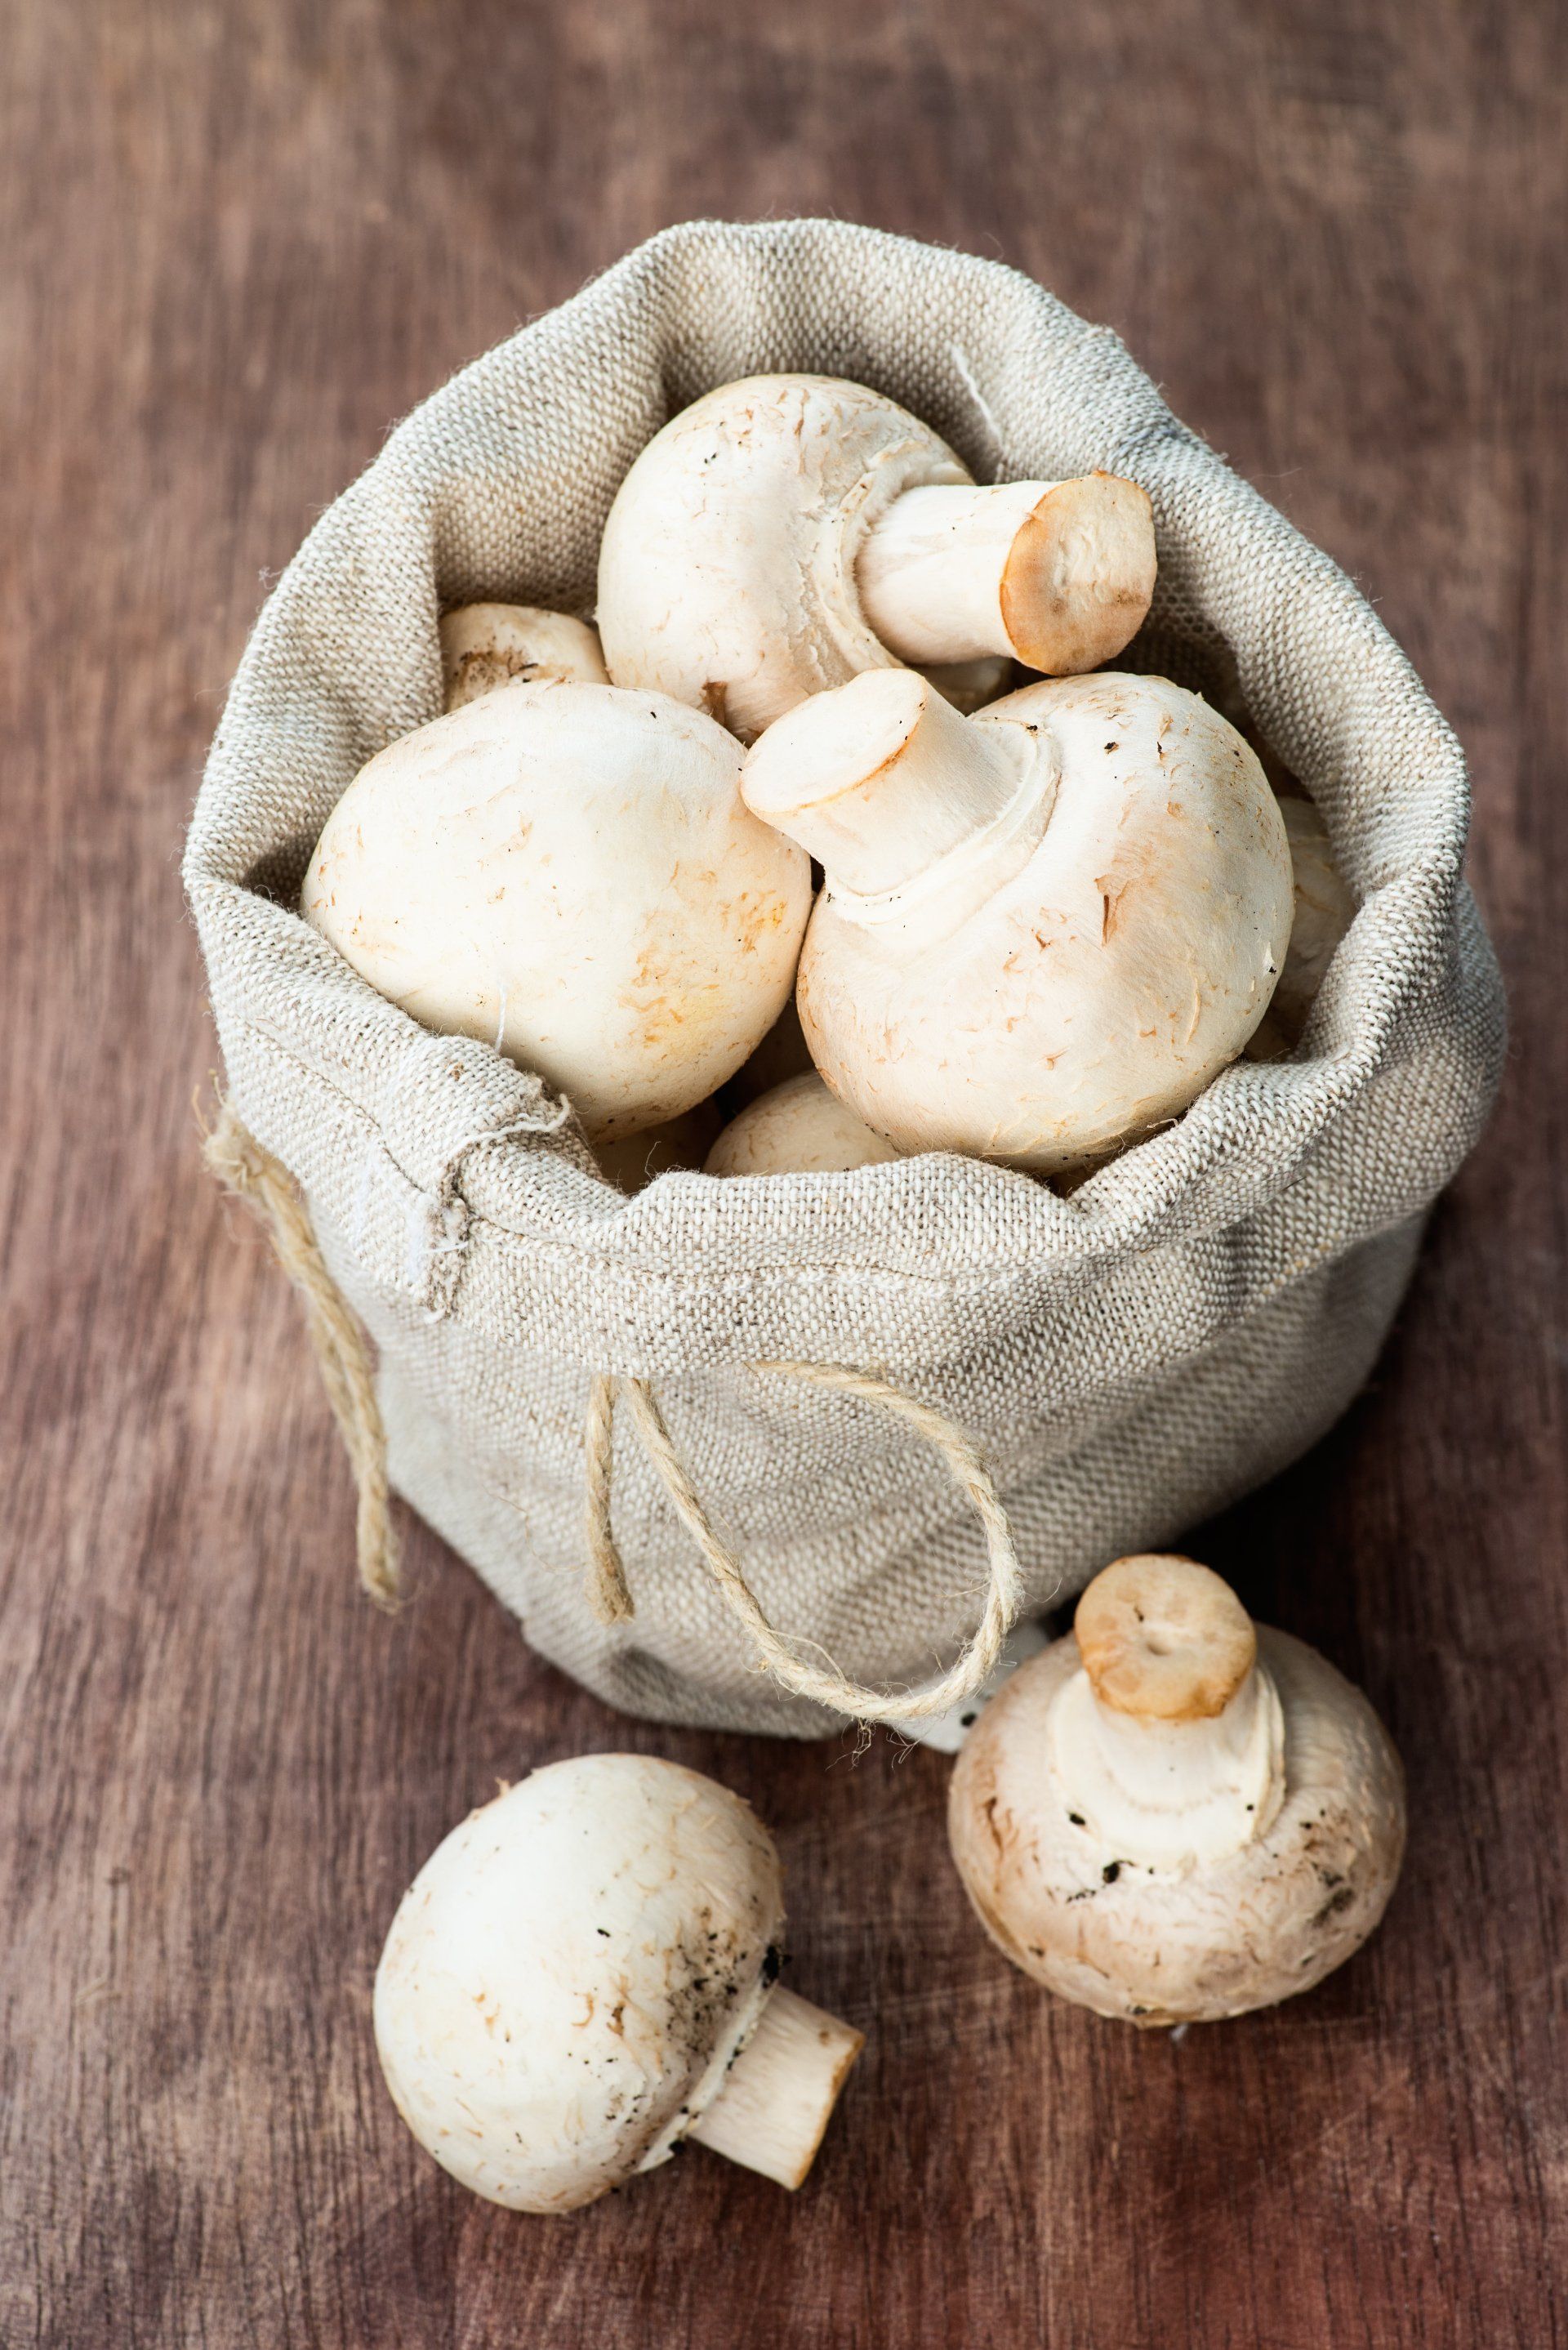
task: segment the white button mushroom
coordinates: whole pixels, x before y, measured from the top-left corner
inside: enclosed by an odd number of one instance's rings
[[[914,416],[866,386],[815,375],[753,377],[713,390],[666,424],[631,466],[608,515],[600,551],[597,618],[610,677],[626,686],[651,685],[711,712],[748,741],[807,695],[902,661],[948,666],[1010,657],[1052,673],[1092,668],[1125,647],[1147,613],[1156,573],[1150,500],[1137,484],[1101,473],[1073,482],[976,485],[949,446]],[[951,680],[960,698],[985,698],[985,681]]]
[[[898,1159],[901,1154],[837,1100],[814,1070],[788,1079],[748,1106],[722,1130],[705,1159],[707,1173],[732,1177],[794,1171],[840,1171]]]
[[[613,1140],[676,1117],[707,1097],[742,1064],[786,1002],[812,892],[807,858],[749,814],[739,795],[740,748],[712,720],[664,696],[586,684],[544,682],[491,693],[394,743],[362,768],[328,820],[307,870],[302,910],[375,988],[432,1028],[484,1038],[568,1094],[592,1141]]]
[[[1286,1057],[1299,1041],[1330,961],[1355,915],[1355,900],[1334,864],[1324,821],[1311,800],[1293,795],[1281,798],[1281,811],[1289,841],[1293,864],[1293,910],[1291,934],[1284,962],[1270,1010],[1246,1047],[1249,1059],[1266,1061]]]
[[[1406,1833],[1403,1775],[1392,1743],[1366,1700],[1315,1651],[1281,1632],[1255,1627],[1221,1579],[1185,1557],[1137,1556],[1109,1566],[1082,1595],[1074,1635],[1020,1669],[971,1731],[951,1780],[949,1822],[954,1858],[982,1925],[1008,1958],[1054,1991],[1104,2014],[1150,2025],[1236,2015],[1310,1988],[1358,1949],[1381,1918],[1398,1873]]]
[[[747,1804],[710,1779],[666,1762],[628,1754],[597,1754],[545,1767],[469,1817],[439,1846],[400,1905],[375,1978],[374,2026],[382,2068],[400,2112],[422,2146],[462,2183],[492,2201],[539,2214],[572,2210],[663,2161],[689,2137],[791,2189],[803,2183],[863,2035],[776,1985],[784,1918],[778,1852]]]
[[[1287,953],[1271,1008],[1271,1017],[1292,1044],[1298,1040],[1333,956],[1355,915],[1355,900],[1334,861],[1325,826],[1315,806],[1308,799],[1292,797],[1279,803],[1293,857],[1293,913]]]
[[[1111,672],[1028,687],[966,721],[912,673],[879,671],[805,702],[772,728],[747,755],[742,788],[749,806],[818,858],[827,871],[802,955],[796,999],[809,1046],[832,1091],[901,1150],[959,1149],[1047,1174],[1091,1163],[1179,1114],[1243,1046],[1268,1006],[1290,934],[1292,868],[1280,809],[1250,748],[1206,702],[1164,680]]]
[[[583,620],[543,608],[494,603],[481,603],[452,608],[439,623],[445,691],[445,709],[449,713],[493,689],[516,681],[609,682],[596,630]]]

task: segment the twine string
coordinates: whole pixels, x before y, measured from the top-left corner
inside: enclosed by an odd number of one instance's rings
[[[635,1611],[622,1564],[610,1527],[610,1492],[613,1463],[613,1420],[617,1384],[613,1376],[597,1375],[591,1378],[584,1434],[586,1492],[585,1527],[588,1552],[587,1592],[592,1611],[602,1624],[611,1626],[630,1620]]]
[[[634,1608],[610,1523],[611,1419],[617,1389],[623,1395],[640,1441],[729,1608],[747,1631],[762,1665],[788,1690],[864,1722],[904,1723],[941,1714],[975,1694],[999,1663],[1003,1640],[1023,1605],[1023,1586],[1008,1518],[974,1443],[945,1416],[881,1379],[838,1366],[776,1360],[752,1368],[833,1388],[888,1410],[911,1426],[936,1450],[979,1517],[986,1536],[989,1573],[985,1602],[977,1631],[952,1667],[915,1691],[877,1691],[810,1660],[779,1633],[753,1593],[735,1552],[718,1535],[674,1442],[649,1383],[640,1378],[596,1377],[590,1393],[585,1447],[588,1461],[587,1523],[590,1601],[602,1622],[628,1621]]]
[[[307,1330],[325,1389],[352,1467],[358,1494],[356,1542],[358,1579],[371,1601],[390,1611],[400,1597],[397,1537],[389,1509],[385,1432],[374,1387],[371,1354],[366,1335],[326,1267],[304,1200],[286,1168],[246,1130],[226,1100],[220,1100],[215,1122],[203,1131],[202,1156],[207,1169],[223,1188],[242,1201],[257,1217],[267,1232],[275,1256],[304,1303]]]
[[[614,1416],[618,1398],[626,1400],[631,1425],[726,1604],[750,1637],[759,1665],[791,1692],[864,1722],[902,1723],[940,1714],[972,1697],[997,1667],[1004,1638],[1023,1607],[1023,1585],[1005,1511],[977,1447],[946,1415],[870,1374],[831,1364],[768,1360],[752,1369],[824,1387],[885,1410],[909,1426],[937,1451],[982,1524],[988,1554],[988,1582],[980,1624],[964,1650],[946,1671],[916,1690],[876,1690],[808,1658],[778,1631],[757,1599],[733,1551],[716,1531],[647,1379],[598,1373],[590,1381],[584,1435],[588,1598],[599,1621],[611,1626],[631,1621],[636,1609],[611,1525]],[[390,1609],[400,1599],[397,1542],[389,1509],[385,1430],[375,1392],[370,1343],[325,1265],[304,1198],[285,1167],[248,1132],[225,1099],[203,1135],[203,1158],[210,1173],[257,1215],[286,1274],[303,1300],[311,1344],[350,1462],[358,1491],[357,1550],[359,1581],[373,1602]]]

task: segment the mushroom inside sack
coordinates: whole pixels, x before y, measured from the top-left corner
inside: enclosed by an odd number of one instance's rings
[[[716,389],[675,417],[643,450],[625,478],[607,521],[599,557],[597,618],[609,674],[618,685],[650,686],[711,712],[748,742],[805,698],[869,670],[918,665],[966,711],[999,691],[1014,659],[1051,675],[1089,670],[1125,648],[1147,612],[1157,567],[1150,499],[1136,483],[1101,473],[1072,480],[977,485],[951,449],[916,417],[868,387],[828,377],[783,374],[751,378]]]
[[[1283,967],[1267,1015],[1248,1044],[1248,1056],[1261,1061],[1285,1057],[1300,1040],[1331,960],[1355,918],[1357,902],[1335,865],[1325,825],[1314,804],[1294,794],[1280,802],[1292,858],[1293,895],[1292,929]]]
[[[453,608],[439,623],[446,711],[448,714],[487,692],[514,682],[570,681],[604,684],[609,682],[596,629],[579,619],[543,608],[489,602]]]
[[[814,1069],[789,1078],[750,1104],[721,1131],[707,1156],[704,1171],[716,1176],[735,1177],[774,1173],[841,1171],[897,1159],[901,1154],[835,1097]]]
[[[740,746],[710,717],[659,694],[582,683],[546,681],[495,691],[391,743],[360,771],[329,817],[307,869],[302,911],[372,986],[430,1027],[486,1040],[569,1097],[592,1143],[612,1142],[678,1118],[713,1094],[766,1035],[789,996],[812,892],[806,856],[748,813],[740,794]]]
[[[953,1857],[981,1924],[1007,1958],[1052,1991],[1103,2014],[1153,2026],[1237,2015],[1309,1989],[1356,1950],[1380,1920],[1397,1879],[1406,1838],[1403,1775],[1392,1742],[1366,1699],[1315,1651],[1281,1631],[1255,1627],[1224,1582],[1189,1558],[1147,1555],[1120,1560],[1089,1584],[1078,1605],[1075,1633],[1017,1670],[970,1732],[950,1782],[949,1825]]]
[[[1164,680],[1108,671],[1032,686],[965,720],[912,672],[881,670],[811,698],[773,726],[748,753],[742,786],[749,806],[821,861],[827,873],[802,950],[796,1000],[808,1046],[833,1094],[902,1152],[956,1149],[1049,1175],[1090,1166],[1180,1114],[1243,1047],[1265,1013],[1283,961],[1293,914],[1290,852],[1279,807],[1252,751],[1206,702]]]
[[[639,1755],[597,1753],[540,1769],[463,1821],[428,1860],[399,1908],[376,1976],[373,2021],[382,2067],[399,2112],[429,2154],[481,2197],[541,2215],[573,2210],[664,2161],[689,2138],[792,2189],[804,2182],[863,2035],[779,1985],[784,1913],[779,1858],[772,1838],[744,1802],[711,1780],[670,1762]]]

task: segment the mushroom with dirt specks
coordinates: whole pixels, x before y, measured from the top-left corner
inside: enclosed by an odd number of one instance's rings
[[[1090,1166],[1179,1115],[1241,1049],[1269,1006],[1291,925],[1291,865],[1282,819],[1253,753],[1207,702],[1162,679],[1108,672],[1029,686],[965,720],[909,671],[877,671],[805,702],[774,725],[748,754],[742,785],[749,806],[822,861],[827,873],[802,950],[796,1000],[811,1054],[835,1096],[901,1151],[958,1149],[1048,1175]]]
[[[1075,1633],[1017,1670],[970,1733],[950,1783],[949,1822],[953,1857],[981,1923],[1005,1956],[1051,1990],[1101,2014],[1148,2025],[1224,2018],[1272,2004],[1315,1984],[1358,1949],[1381,1918],[1398,1873],[1406,1835],[1403,1776],[1392,1742],[1366,1700],[1315,1651],[1282,1632],[1255,1627],[1224,1582],[1189,1558],[1144,1555],[1119,1561],[1091,1582],[1079,1602]]]
[[[497,603],[478,603],[453,608],[441,617],[439,626],[447,713],[499,687],[514,682],[557,681],[608,683],[597,630],[580,619],[542,608]]]
[[[704,1168],[711,1175],[734,1177],[788,1172],[843,1171],[897,1159],[901,1154],[835,1097],[814,1069],[791,1078],[754,1100],[722,1130],[708,1154]]]
[[[872,669],[925,665],[965,709],[996,691],[1012,659],[1053,674],[1091,669],[1126,646],[1147,612],[1157,567],[1150,501],[1138,484],[1102,473],[1066,482],[977,485],[950,448],[916,417],[868,387],[830,377],[784,374],[750,378],[712,390],[666,424],[634,462],[610,510],[600,549],[597,618],[609,674],[618,684],[650,685],[711,712],[749,741],[804,698]]]
[[[541,2215],[570,2211],[661,2163],[688,2137],[793,2189],[804,2180],[863,2035],[776,1984],[784,1913],[774,1842],[744,1802],[711,1780],[666,1761],[598,1753],[542,1768],[462,1822],[428,1860],[399,1908],[377,1971],[373,2007],[377,2047],[394,2103],[421,2144],[461,2182],[489,2200]]]
[[[808,859],[748,812],[739,793],[740,751],[732,735],[701,713],[659,694],[580,683],[513,684],[392,743],[360,771],[329,817],[306,871],[302,910],[373,987],[433,1029],[483,1038],[567,1094],[596,1145],[660,1125],[700,1104],[743,1062],[787,1002],[812,893]]]

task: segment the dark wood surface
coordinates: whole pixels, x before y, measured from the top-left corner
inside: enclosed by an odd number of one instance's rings
[[[1072,0],[740,8],[728,0],[472,0],[461,10],[404,0],[12,0],[5,17],[0,251],[4,1057],[1,1530],[4,1555],[0,2341],[87,2349],[485,2345],[1231,2350],[1545,2345],[1568,2338],[1563,1231],[1565,727],[1568,21],[1552,6],[1389,0]],[[1436,1221],[1416,1287],[1372,1390],[1309,1461],[1195,1541],[1262,1613],[1314,1640],[1374,1694],[1407,1759],[1414,1823],[1407,1876],[1376,1943],[1311,1998],[1239,2024],[1144,2039],[1045,2000],[993,1956],[961,1907],[944,1852],[942,1760],[662,1732],[618,1720],[533,1659],[477,1581],[425,1533],[410,1540],[421,1604],[389,1625],[353,1589],[350,1489],[290,1300],[256,1236],[198,1175],[190,1097],[214,1057],[175,859],[207,738],[265,583],[400,413],[461,363],[671,219],[828,210],[1010,258],[1123,333],[1180,411],[1365,582],[1474,754],[1475,876],[1510,977],[1516,1036],[1501,1113]],[[532,2221],[464,2197],[406,2138],[378,2081],[367,1997],[379,1942],[408,1876],[464,1808],[534,1762],[618,1742],[677,1755],[744,1791],[778,1831],[792,1881],[796,1983],[867,2027],[871,2042],[809,2188],[794,2200],[700,2152],[574,2221]]]

